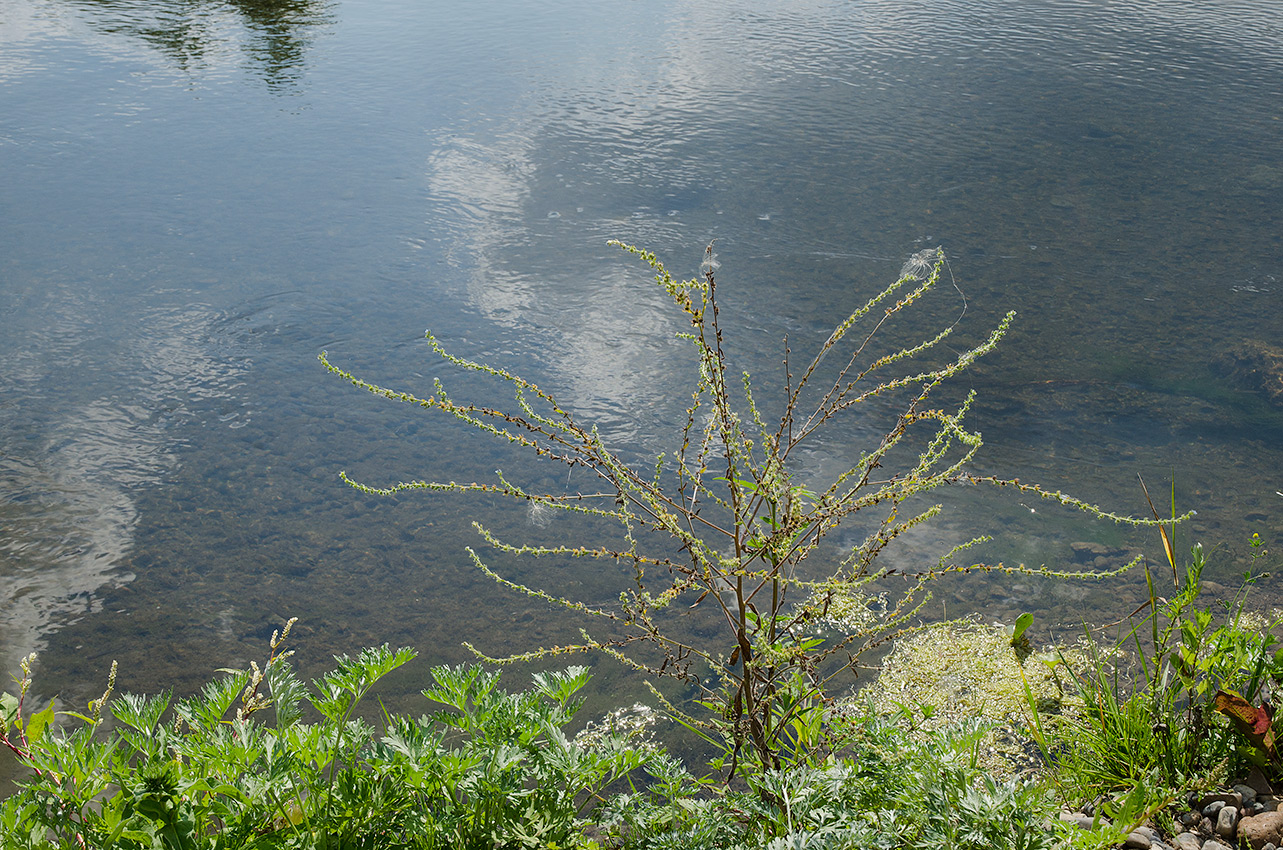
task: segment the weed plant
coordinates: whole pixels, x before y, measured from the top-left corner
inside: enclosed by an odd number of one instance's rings
[[[594,624],[576,645],[543,648],[498,661],[543,659],[569,652],[597,650],[637,669],[682,680],[695,689],[708,714],[696,716],[669,702],[667,710],[724,752],[718,765],[727,775],[757,776],[791,765],[813,765],[829,751],[823,728],[826,709],[869,649],[910,629],[934,578],[947,572],[1024,569],[953,561],[979,537],[910,576],[905,593],[889,600],[873,592],[872,583],[896,571],[878,566],[877,559],[899,536],[940,513],[934,494],[949,485],[984,484],[1013,489],[1125,523],[1148,524],[1149,520],[1127,519],[1033,484],[971,474],[966,467],[982,445],[980,435],[963,427],[975,394],[953,407],[935,406],[936,390],[995,348],[1015,318],[1010,312],[978,343],[959,352],[946,347],[953,325],[913,345],[878,352],[879,333],[937,288],[948,269],[943,251],[931,248],[911,256],[894,282],[859,306],[830,333],[803,368],[795,370],[787,340],[783,347],[782,399],[774,411],[759,405],[751,376],[732,372],[733,334],[719,319],[715,255],[709,245],[698,277],[679,282],[654,255],[626,244],[619,247],[648,263],[660,288],[690,326],[680,337],[692,346],[697,370],[676,448],[645,469],[628,465],[599,432],[535,384],[501,368],[451,355],[430,332],[427,339],[436,355],[459,369],[486,374],[512,389],[513,402],[507,410],[456,399],[438,379],[427,396],[372,385],[320,357],[327,370],[380,397],[452,415],[496,439],[514,444],[550,463],[587,470],[600,486],[595,492],[532,492],[500,473],[495,483],[408,482],[380,488],[343,478],[362,492],[388,494],[411,490],[493,493],[607,521],[618,529],[611,539],[549,546],[502,540],[480,523],[475,526],[486,544],[507,554],[598,559],[625,577],[616,605],[591,604],[498,575],[470,548],[474,564],[496,582],[588,617]],[[850,467],[823,480],[804,480],[797,468],[806,446],[836,423],[858,418],[864,427],[877,427],[878,412],[894,401],[896,412]],[[675,614],[703,603],[722,625],[715,637],[689,637],[672,626]],[[869,534],[835,560],[822,544],[858,515]],[[1043,569],[1028,571],[1044,575],[1079,575]]]
[[[306,687],[296,678],[276,635],[266,666],[228,672],[189,700],[106,693],[83,713],[61,712],[67,726],[55,723],[52,707],[36,712],[22,710],[30,685],[28,660],[17,693],[3,697],[3,743],[33,772],[17,793],[0,802],[0,836],[5,850],[60,848],[405,848],[479,850],[581,846],[583,820],[602,802],[602,790],[653,758],[654,748],[637,740],[638,729],[600,728],[583,741],[565,733],[582,702],[578,694],[589,679],[584,668],[536,675],[531,689],[514,695],[497,688],[498,674],[476,668],[437,667],[425,695],[437,709],[425,717],[385,716],[382,734],[355,713],[378,680],[415,656],[409,649],[372,648],[354,658],[337,657],[335,668]],[[107,729],[104,711],[116,722]]]
[[[1045,827],[1055,802],[1044,788],[1024,780],[993,780],[978,761],[985,725],[974,720],[919,735],[909,711],[890,718],[858,705],[830,718],[831,734],[842,741],[841,753],[807,765],[762,772],[732,790],[712,776],[698,777],[647,737],[653,714],[640,707],[617,712],[568,736],[588,675],[582,668],[536,675],[529,690],[511,694],[497,687],[498,674],[480,667],[437,667],[424,694],[435,708],[428,716],[383,715],[381,733],[354,714],[379,679],[414,655],[383,647],[336,659],[336,668],[306,687],[296,679],[274,636],[272,656],[263,668],[228,672],[188,700],[106,693],[83,714],[23,710],[30,678],[23,675],[17,695],[6,695],[4,742],[33,773],[16,793],[0,802],[0,845],[6,849],[145,848],[220,850],[224,848],[542,848],[546,850],[779,848],[1037,850],[1055,846],[1056,836]]]
[[[1045,824],[1054,816],[1055,801],[1042,785],[1022,779],[994,780],[979,763],[986,727],[976,718],[919,736],[908,711],[888,718],[868,706],[833,718],[846,742],[842,755],[818,764],[771,771],[749,778],[741,790],[728,790],[708,780],[697,781],[672,759],[659,759],[647,767],[656,780],[645,791],[617,796],[602,813],[606,830],[623,848],[651,849],[734,850],[738,848],[842,848],[848,850],[955,848],[959,850],[1036,850],[1055,846],[1056,836]]]
[[[652,254],[622,246],[648,263],[665,293],[689,321],[698,371],[677,450],[643,471],[631,467],[547,393],[508,371],[453,356],[429,335],[432,349],[450,364],[494,377],[515,392],[509,411],[458,401],[438,381],[427,398],[371,385],[322,359],[328,369],[378,396],[442,411],[549,460],[593,472],[601,487],[592,493],[529,492],[501,474],[495,483],[411,482],[365,492],[417,489],[494,493],[615,523],[614,541],[543,546],[503,541],[479,524],[485,542],[507,553],[595,559],[624,566],[631,579],[614,607],[594,606],[499,576],[473,551],[477,567],[505,586],[586,615],[599,625],[575,646],[538,649],[516,657],[532,661],[588,649],[698,686],[707,714],[698,718],[666,701],[669,714],[719,747],[708,775],[696,774],[644,736],[647,709],[620,712],[569,736],[588,676],[584,668],[538,674],[524,693],[503,691],[492,668],[437,667],[424,694],[434,708],[420,719],[383,713],[378,729],[357,712],[379,680],[414,657],[411,649],[370,648],[305,686],[281,649],[290,627],[273,636],[266,664],[224,674],[190,699],[113,694],[114,677],[83,714],[28,706],[33,658],[24,661],[16,693],[0,695],[0,740],[32,773],[17,792],[0,803],[4,848],[719,848],[1011,848],[1108,846],[1179,793],[1239,765],[1277,761],[1272,735],[1259,732],[1260,712],[1283,678],[1269,623],[1251,619],[1240,593],[1220,614],[1199,607],[1204,554],[1196,547],[1183,584],[1169,600],[1159,597],[1147,570],[1151,598],[1113,646],[1088,642],[1088,664],[1051,664],[1080,708],[1054,717],[1028,687],[1030,719],[1057,794],[1026,778],[995,779],[982,760],[988,726],[976,718],[924,729],[922,705],[880,716],[871,705],[835,700],[840,675],[876,644],[913,631],[933,578],[948,572],[1010,568],[952,562],[970,543],[911,577],[903,597],[886,601],[872,594],[873,582],[892,573],[875,560],[899,535],[938,514],[940,505],[910,508],[948,485],[988,484],[1028,493],[1117,521],[1158,526],[1174,573],[1171,539],[1161,522],[1121,517],[1037,485],[971,474],[966,468],[982,441],[962,424],[974,396],[949,410],[933,406],[936,389],[997,345],[1013,318],[1009,313],[980,344],[925,366],[954,328],[914,345],[877,355],[871,347],[880,330],[936,287],[947,267],[939,249],[915,254],[894,283],[847,316],[796,375],[785,344],[783,403],[769,425],[749,377],[730,374],[729,339],[719,322],[711,246],[697,279],[678,283]],[[853,466],[823,481],[800,480],[799,448],[829,425],[889,396],[902,402],[891,423]],[[702,604],[714,611],[723,631],[699,642],[677,636],[664,615]],[[1075,833],[1048,821],[1065,802],[1097,801],[1113,827]],[[821,544],[861,511],[874,516],[873,531],[834,564]],[[667,548],[647,549],[656,532],[668,539]],[[1135,653],[1132,667],[1120,662],[1123,648]],[[1027,571],[1065,577],[1103,574]]]
[[[1150,598],[1115,641],[1103,645],[1086,631],[1086,664],[1067,662],[1062,654],[1056,666],[1069,684],[1077,708],[1058,717],[1047,716],[1031,700],[1032,728],[1052,770],[1050,774],[1068,805],[1103,802],[1122,816],[1141,820],[1191,790],[1204,790],[1233,777],[1242,777],[1253,764],[1273,773],[1281,767],[1272,743],[1281,723],[1272,723],[1268,706],[1276,703],[1283,680],[1283,651],[1277,650],[1279,611],[1269,618],[1248,608],[1249,591],[1263,575],[1257,568],[1265,553],[1254,536],[1252,564],[1239,591],[1218,606],[1201,604],[1206,556],[1200,544],[1193,547],[1182,584],[1170,599],[1160,598],[1150,577]]]

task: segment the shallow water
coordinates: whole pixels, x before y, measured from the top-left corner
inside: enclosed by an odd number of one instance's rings
[[[339,470],[378,485],[406,478],[485,479],[498,467],[562,488],[564,471],[531,469],[456,424],[376,401],[326,375],[315,360],[324,348],[336,363],[383,383],[426,390],[433,376],[464,393],[474,385],[433,361],[421,334],[430,327],[453,351],[497,361],[561,396],[639,463],[668,446],[688,396],[688,360],[645,269],[604,244],[618,238],[658,251],[683,276],[716,238],[727,323],[742,328],[741,360],[770,385],[786,333],[795,352],[811,351],[856,302],[890,281],[908,255],[943,244],[965,300],[961,339],[979,339],[1008,308],[1020,313],[1010,337],[961,381],[980,392],[971,423],[983,430],[982,472],[1014,475],[1135,515],[1147,513],[1138,473],[1161,505],[1174,477],[1178,504],[1199,516],[1179,533],[1215,547],[1212,578],[1231,585],[1253,531],[1283,552],[1283,407],[1214,368],[1241,341],[1283,345],[1283,33],[1272,3],[10,1],[0,13],[0,663],[39,649],[41,691],[83,703],[120,658],[122,689],[182,688],[263,653],[272,628],[297,615],[301,665],[374,643],[414,644],[425,660],[396,686],[414,691],[424,664],[465,659],[465,638],[498,653],[574,638],[578,623],[500,589],[469,565],[478,516],[512,537],[560,532],[523,508],[478,498],[366,498],[343,486]],[[976,557],[1009,563],[1077,564],[1071,542],[1157,552],[1152,534],[1086,522],[1001,493],[947,493],[947,513],[891,555],[906,568],[935,561],[946,549],[981,532],[998,540]],[[978,609],[987,619],[1035,609],[1043,626],[1117,618],[1144,583],[1141,576],[1068,588],[1034,579],[959,582],[941,594],[944,612]],[[497,563],[530,580],[608,600],[616,577],[582,565]],[[842,424],[808,454],[804,472],[817,476],[851,458],[871,429]],[[962,296],[946,288],[920,311],[919,337],[959,317]],[[599,665],[602,687],[628,689],[609,665]],[[1262,601],[1278,604],[1277,584],[1261,586]]]

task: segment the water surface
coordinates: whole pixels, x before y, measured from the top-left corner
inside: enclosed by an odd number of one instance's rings
[[[540,381],[639,463],[670,446],[690,390],[681,325],[638,265],[604,244],[613,237],[657,250],[678,274],[693,275],[708,241],[717,239],[724,317],[743,332],[736,355],[771,387],[786,333],[795,352],[811,352],[855,303],[891,280],[911,252],[942,244],[958,289],[945,288],[904,333],[923,336],[962,315],[956,345],[981,338],[1007,309],[1020,313],[1011,336],[958,386],[980,392],[972,421],[987,437],[979,471],[1021,476],[1134,515],[1147,512],[1136,476],[1199,514],[1180,536],[1215,546],[1214,579],[1232,584],[1253,531],[1283,552],[1283,408],[1255,386],[1227,379],[1215,364],[1241,344],[1283,346],[1283,35],[1273,3],[925,2],[538,2],[522,4],[339,0],[11,0],[0,13],[0,287],[0,661],[10,671],[29,650],[41,650],[41,689],[83,703],[119,658],[121,689],[191,688],[214,670],[262,656],[273,627],[296,615],[304,669],[372,643],[414,644],[429,662],[464,660],[463,638],[500,653],[575,637],[577,624],[476,574],[463,551],[478,515],[511,536],[559,534],[525,509],[477,498],[360,496],[337,480],[340,468],[375,485],[408,478],[485,479],[501,466],[547,488],[576,487],[561,471],[530,468],[458,425],[369,398],[323,374],[317,352],[374,380],[425,391],[438,374],[462,392],[486,390],[434,363],[421,336],[428,327],[458,353],[495,360]],[[1151,535],[1091,524],[1000,493],[957,492],[946,515],[891,556],[913,568],[977,533],[998,537],[983,558],[1055,566],[1081,562],[1071,543],[1098,540],[1120,554],[1155,545]],[[1139,574],[1106,587],[1005,580],[949,586],[944,610],[1007,619],[1028,607],[1047,625],[1116,617],[1144,583]],[[614,575],[578,564],[494,562],[521,577],[600,600],[618,593]],[[804,469],[817,478],[858,453],[872,426],[854,419],[813,446]]]

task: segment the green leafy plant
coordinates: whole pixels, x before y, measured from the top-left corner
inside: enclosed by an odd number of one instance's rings
[[[1242,733],[1222,714],[1248,713],[1253,722],[1262,712],[1255,707],[1272,700],[1283,678],[1283,654],[1276,653],[1273,631],[1280,623],[1255,613],[1247,606],[1248,592],[1260,575],[1249,570],[1239,592],[1216,609],[1199,605],[1206,559],[1202,546],[1194,545],[1182,584],[1170,600],[1160,599],[1150,579],[1150,601],[1137,612],[1121,639],[1103,647],[1086,632],[1084,664],[1063,662],[1061,666],[1075,687],[1077,708],[1056,719],[1034,712],[1036,735],[1069,802],[1089,802],[1097,798],[1119,801],[1132,800],[1131,808],[1147,813],[1189,788],[1207,788],[1215,777],[1267,760],[1265,728],[1258,739]],[[1143,805],[1132,799],[1144,788]]]
[[[446,707],[417,722],[399,718],[370,758],[370,764],[406,787],[423,793],[433,801],[424,829],[432,835],[435,846],[456,848],[531,847],[567,847],[575,843],[584,814],[604,802],[603,789],[651,759],[654,748],[637,739],[646,724],[606,724],[571,739],[564,731],[583,703],[578,694],[590,679],[584,667],[573,667],[563,673],[537,673],[532,690],[514,695],[498,689],[498,674],[475,667],[438,667],[432,672],[436,683],[424,695]]]
[[[985,723],[974,719],[939,729],[923,737],[913,730],[908,711],[889,717],[854,706],[832,720],[843,728],[848,747],[827,764],[768,771],[748,779],[742,789],[727,789],[698,783],[676,765],[651,766],[657,780],[644,792],[627,795],[603,811],[603,827],[625,848],[780,848],[867,848],[989,850],[1040,850],[1056,846],[1044,823],[1054,814],[1055,802],[1043,786],[1023,779],[994,780],[981,768],[978,750],[986,736]]]
[[[431,350],[457,368],[490,376],[514,392],[509,410],[455,399],[438,379],[427,396],[382,387],[360,379],[319,355],[326,369],[377,396],[452,415],[492,437],[528,450],[546,461],[588,470],[601,486],[595,493],[531,492],[501,473],[495,483],[408,482],[380,488],[343,478],[364,493],[390,494],[410,490],[493,493],[613,523],[618,533],[604,542],[543,546],[503,540],[482,524],[475,525],[486,544],[510,554],[596,559],[621,566],[632,576],[615,605],[593,605],[501,576],[469,549],[476,566],[503,585],[587,616],[598,624],[579,644],[542,649],[499,660],[536,659],[579,650],[598,650],[640,670],[683,680],[697,688],[710,715],[695,718],[669,703],[670,712],[723,748],[726,774],[757,774],[812,759],[813,729],[844,671],[854,671],[863,652],[903,630],[919,610],[932,579],[948,572],[1013,568],[949,562],[982,537],[947,553],[938,566],[910,576],[905,593],[888,602],[872,592],[871,583],[894,572],[875,560],[896,538],[941,512],[924,501],[948,485],[987,484],[1014,489],[1119,521],[1151,525],[1149,520],[1126,519],[1036,485],[969,473],[966,466],[981,446],[981,436],[962,425],[975,395],[949,407],[932,406],[938,389],[996,346],[1015,316],[1009,312],[980,343],[942,355],[953,326],[915,344],[876,352],[880,333],[936,288],[947,270],[944,252],[933,248],[911,256],[894,283],[871,297],[837,325],[806,366],[796,372],[785,343],[781,403],[772,415],[758,403],[750,375],[733,371],[730,333],[720,320],[715,257],[709,245],[698,277],[681,282],[650,252],[614,242],[649,265],[657,283],[691,328],[680,335],[692,348],[697,373],[676,450],[646,469],[633,467],[607,445],[602,434],[533,383],[499,367],[452,355],[429,333]],[[853,465],[820,481],[803,480],[798,468],[806,446],[834,423],[856,416],[872,424],[891,399],[899,406]],[[703,603],[721,625],[718,637],[691,639],[665,616]],[[873,531],[843,554],[826,547],[832,533],[859,514]],[[1039,575],[1070,575],[1037,568]]]
[[[38,713],[24,715],[20,705],[30,686],[30,659],[26,662],[19,692],[5,698],[6,743],[33,774],[14,795],[0,802],[0,831],[6,848],[419,848],[570,847],[584,844],[580,832],[587,815],[602,803],[604,789],[653,757],[655,749],[640,739],[642,726],[614,724],[577,740],[564,731],[582,704],[578,694],[589,678],[582,668],[536,676],[531,690],[513,695],[497,688],[497,675],[477,668],[436,667],[426,696],[440,708],[430,717],[385,716],[382,734],[358,715],[359,707],[380,679],[412,659],[412,650],[380,647],[336,658],[336,666],[307,687],[296,678],[281,647],[289,626],[274,639],[266,666],[227,672],[191,698],[175,701],[169,695],[112,697],[111,689],[84,714],[59,713],[80,725],[64,730]],[[116,725],[105,729],[101,715],[108,708]]]

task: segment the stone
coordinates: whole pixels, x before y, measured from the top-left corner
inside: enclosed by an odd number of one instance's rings
[[[1235,784],[1232,789],[1241,795],[1242,799],[1244,805],[1249,805],[1257,800],[1257,793],[1254,788],[1245,784]]]
[[[1138,829],[1128,834],[1122,846],[1128,850],[1151,850],[1153,843],[1149,834],[1148,830],[1142,831]]]
[[[1107,557],[1111,555],[1115,555],[1121,551],[1096,542],[1074,542],[1069,545],[1074,552],[1075,560],[1081,563],[1092,563],[1096,557]]]
[[[1241,841],[1245,842],[1254,850],[1261,850],[1267,844],[1272,843],[1276,845],[1283,841],[1283,812],[1274,811],[1243,818],[1238,828],[1238,835]]]
[[[1222,792],[1204,795],[1200,798],[1196,807],[1206,813],[1207,806],[1215,802],[1220,802],[1226,805],[1232,805],[1237,808],[1242,805],[1242,796],[1236,792]]]
[[[1236,834],[1239,818],[1239,812],[1237,808],[1233,806],[1226,805],[1218,811],[1215,831],[1218,836],[1228,839],[1233,840]]]
[[[1203,581],[1200,586],[1203,593],[1219,597],[1226,596],[1226,589],[1224,585],[1213,581]]]
[[[1093,826],[1093,818],[1080,812],[1060,812],[1059,819],[1063,822],[1073,824],[1084,830],[1090,830]]]
[[[1258,798],[1265,796],[1272,796],[1274,792],[1271,785],[1259,767],[1253,767],[1249,773],[1244,783],[1255,791]]]
[[[1174,843],[1176,850],[1201,850],[1203,842],[1198,836],[1190,832],[1182,832],[1175,836]]]
[[[1214,800],[1202,806],[1202,814],[1206,817],[1213,818],[1217,816],[1220,810],[1225,807],[1226,802],[1222,800]]]
[[[1209,839],[1203,843],[1202,850],[1233,850],[1230,847],[1215,839]]]
[[[1239,387],[1259,393],[1276,404],[1283,404],[1283,349],[1265,342],[1249,339],[1235,344],[1213,359],[1213,364],[1219,372]]]

